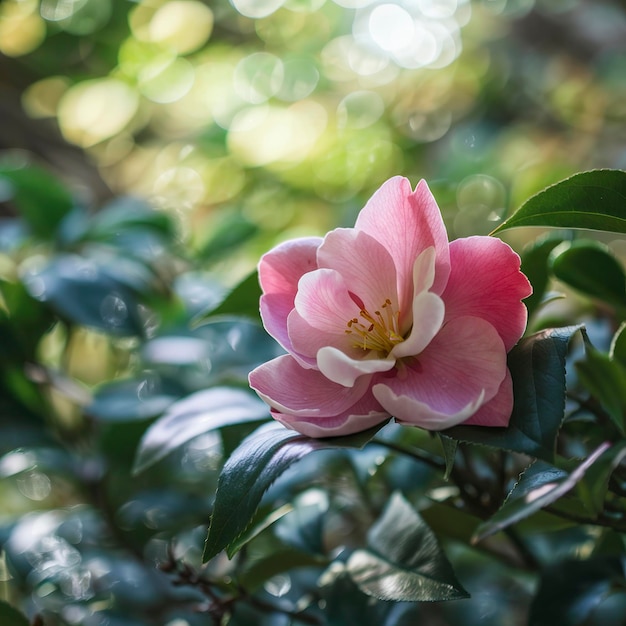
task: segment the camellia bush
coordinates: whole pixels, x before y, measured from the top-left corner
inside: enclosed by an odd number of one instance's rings
[[[132,198],[115,198],[91,214],[49,173],[21,161],[0,169],[3,199],[16,213],[1,224],[0,337],[0,469],[3,501],[0,622],[3,626],[50,625],[113,626],[292,625],[620,625],[626,613],[626,277],[622,264],[597,237],[597,232],[626,233],[626,171],[600,169],[577,174],[533,196],[490,234],[449,240],[437,203],[426,182],[390,178],[364,205],[353,228],[334,229],[323,238],[294,238],[265,253],[256,271],[229,292],[194,264],[180,244],[171,218]],[[517,227],[542,227],[519,255],[499,236]]]

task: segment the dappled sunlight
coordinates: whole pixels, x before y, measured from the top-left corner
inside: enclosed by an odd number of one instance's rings
[[[83,147],[89,147],[103,140],[115,136],[128,126],[137,112],[139,105],[139,95],[127,84],[114,78],[108,78],[81,82],[66,91],[60,101],[58,115],[61,130],[67,139]]]

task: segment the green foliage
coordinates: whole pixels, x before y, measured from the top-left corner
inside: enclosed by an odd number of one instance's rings
[[[194,320],[194,325],[199,325],[213,318],[218,318],[222,316],[240,316],[259,321],[259,299],[261,295],[261,290],[258,278],[258,273],[254,271],[246,277],[228,293],[220,303],[208,311],[197,316]]]
[[[592,241],[578,240],[571,242],[563,243],[553,250],[550,259],[550,265],[553,275],[558,279],[588,296],[605,302],[615,307],[620,311],[626,311],[626,276],[620,263],[608,251],[607,247]]]
[[[0,601],[0,618],[4,626],[29,626],[29,622],[25,616],[10,605],[3,601]]]
[[[598,351],[591,345],[587,345],[585,359],[577,362],[576,367],[578,375],[585,386],[593,396],[597,398],[623,437],[626,433],[626,369],[620,362],[610,358],[608,354]]]
[[[479,541],[514,524],[557,501],[574,488],[578,482],[582,480],[586,472],[609,448],[609,444],[603,444],[569,474],[542,461],[535,462],[529,469],[525,471],[501,508],[490,520],[479,527],[476,534],[476,540]]]
[[[571,173],[594,164],[623,167],[623,11],[618,2],[481,2],[384,4],[348,9],[339,2],[135,2],[100,0],[66,3],[4,1],[0,10],[0,83],[0,505],[1,581],[0,624],[159,626],[166,624],[367,626],[547,624],[598,626],[621,625],[626,607],[624,566],[626,521],[626,306],[624,260],[626,173],[616,169]],[[269,422],[269,409],[246,388],[249,370],[280,352],[259,324],[257,258],[277,241],[349,224],[374,187],[395,173],[430,181],[452,238],[489,232],[512,205],[522,207],[493,232],[528,226],[553,229],[537,238],[534,229],[509,232],[535,293],[526,300],[532,329],[508,355],[516,402],[508,429],[460,426],[437,435],[392,424],[347,438],[312,440]],[[438,55],[423,68],[404,56],[402,27],[410,21]],[[379,26],[392,21],[393,39]]]
[[[469,597],[454,575],[450,565],[440,548],[434,535],[418,514],[400,494],[393,494],[382,516],[368,531],[367,549],[357,550],[350,557],[347,563],[347,570],[358,587],[365,593],[382,600],[405,601],[430,601],[451,600]]]
[[[294,463],[314,451],[346,447],[362,448],[377,431],[378,427],[349,437],[315,440],[288,430],[278,423],[270,423],[259,428],[241,443],[240,447],[232,454],[222,469],[216,494],[216,499],[203,555],[204,561],[208,561],[225,548],[231,548],[247,527],[259,504],[263,495],[270,485]],[[232,557],[234,553],[231,549],[228,555]]]
[[[554,458],[556,439],[564,416],[566,371],[565,366],[569,343],[573,335],[579,331],[580,327],[546,330],[521,340],[509,355],[508,364],[513,380],[514,408],[508,428],[500,428],[458,426],[445,431],[447,435],[459,440],[487,445],[529,455],[551,462]]]
[[[14,167],[0,166],[0,183],[8,184],[8,195],[11,202],[17,207],[23,220],[34,236],[44,239],[53,239],[61,222],[71,210],[73,206],[72,198],[68,191],[53,175],[37,167]]]
[[[134,471],[138,473],[160,460],[192,439],[211,430],[223,428],[226,426],[268,419],[268,411],[266,405],[256,397],[242,390],[224,387],[214,387],[209,389],[197,392],[170,406],[166,413],[148,428],[143,437],[137,452]]]
[[[567,626],[576,626],[586,623],[593,611],[615,586],[624,587],[626,580],[623,560],[617,558],[597,557],[581,561],[569,560],[555,564],[547,568],[542,579],[539,590],[531,607],[529,623],[538,626],[546,626],[557,623]]]
[[[507,229],[523,226],[540,226],[600,230],[626,234],[626,220],[623,209],[626,196],[626,172],[619,170],[594,170],[580,173],[553,185],[540,192],[528,200],[509,218],[494,230],[492,234],[499,233]]]

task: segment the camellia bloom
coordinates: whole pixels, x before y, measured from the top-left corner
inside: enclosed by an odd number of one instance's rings
[[[488,426],[507,426],[513,407],[512,382],[507,366],[507,354],[524,332],[528,313],[521,300],[532,292],[528,279],[520,271],[520,257],[499,239],[479,235],[449,242],[440,211],[425,181],[421,181],[413,192],[407,179],[396,177],[384,183],[360,212],[354,228],[338,228],[321,238],[303,238],[285,242],[263,256],[258,267],[262,293],[260,308],[265,328],[288,352],[250,372],[250,385],[270,406],[273,417],[292,429],[316,438],[360,432],[392,416],[401,423],[438,431],[461,423]]]

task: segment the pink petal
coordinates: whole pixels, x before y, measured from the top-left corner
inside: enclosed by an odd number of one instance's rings
[[[413,303],[413,326],[410,334],[405,341],[396,345],[389,355],[398,359],[405,357],[418,355],[425,349],[441,328],[444,319],[445,311],[443,300],[435,294],[430,292],[422,292],[415,297]]]
[[[495,329],[481,318],[461,317],[447,323],[417,359],[405,363],[404,370],[399,363],[396,377],[387,377],[379,375],[373,389],[374,395],[385,409],[397,418],[400,422],[437,430],[466,421],[481,405],[495,396],[507,372],[506,353],[503,343]]]
[[[398,308],[396,285],[396,269],[390,252],[371,236],[357,229],[337,229],[327,234],[318,251],[317,256],[319,267],[333,269],[339,272],[352,293],[363,303],[362,307],[372,313],[384,305],[388,298],[397,312]]]
[[[476,398],[470,401],[464,406],[451,413],[434,409],[429,404],[407,396],[395,394],[387,385],[379,384],[373,387],[374,396],[386,408],[392,407],[391,413],[395,416],[397,422],[405,425],[416,426],[429,430],[442,430],[462,423],[475,412],[484,400],[484,393],[479,394]],[[406,415],[407,420],[399,416]]]
[[[508,426],[511,416],[513,408],[513,389],[510,371],[507,368],[506,377],[502,382],[496,396],[479,408],[463,425],[473,425],[495,427],[504,427]]]
[[[333,383],[317,370],[302,368],[291,355],[282,355],[254,369],[249,375],[249,384],[266,403],[279,412],[305,419],[312,417],[326,417],[340,414],[355,404],[368,391],[370,380],[365,377],[357,381],[353,387],[347,387]]]
[[[337,271],[329,269],[319,269],[302,276],[299,282],[298,289],[294,302],[296,310],[301,317],[313,327],[322,331],[346,338],[347,322],[358,315],[359,308],[349,294],[349,288],[342,276]]]
[[[294,309],[289,315],[287,321],[287,327],[291,343],[292,343],[294,356],[304,359],[308,363],[314,364],[317,370],[316,359],[318,351],[325,346],[334,345],[342,349],[346,349],[346,334],[321,330],[312,326]]]
[[[287,331],[287,318],[290,312],[294,307],[294,300],[299,279],[304,273],[317,269],[316,252],[321,242],[321,238],[304,238],[284,242],[264,255],[259,263],[259,280],[264,293],[260,301],[260,311],[264,326],[269,334],[277,340],[286,350],[291,351],[292,347]]]
[[[384,411],[373,397],[369,390],[364,396],[348,409],[334,416],[322,417],[299,418],[272,410],[271,413],[273,417],[287,427],[308,436],[316,438],[342,436],[360,432],[381,423],[390,417],[388,413]]]
[[[381,372],[385,372],[393,368],[396,362],[396,358],[379,359],[381,358],[366,358],[356,359],[349,356],[344,352],[332,346],[321,347],[317,354],[317,365],[319,369],[326,377],[334,382],[347,387],[352,387],[360,376]]]
[[[360,213],[356,222],[355,228],[367,233],[380,242],[393,256],[397,272],[397,281],[400,307],[403,311],[412,300],[413,276],[414,263],[420,253],[432,245],[436,251],[436,273],[433,291],[440,295],[446,284],[450,266],[447,233],[438,206],[425,181],[421,181],[413,192],[409,181],[401,177],[394,177],[382,185],[374,194]]]
[[[279,293],[290,294],[293,298],[297,290],[297,284],[302,275],[317,268],[316,252],[323,240],[318,237],[293,239],[282,243],[263,255],[259,263],[259,280],[264,293]]]
[[[527,320],[527,310],[521,300],[532,293],[532,288],[527,278],[520,271],[520,258],[507,244],[498,239],[485,236],[477,236],[452,241],[450,247],[451,273],[445,290],[442,296],[446,306],[446,320],[468,315],[482,318],[489,322],[499,333],[508,352],[524,333]]]

